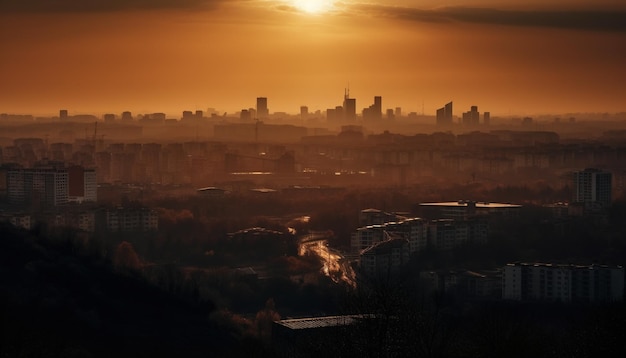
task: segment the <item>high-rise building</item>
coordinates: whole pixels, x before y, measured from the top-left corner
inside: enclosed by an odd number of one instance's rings
[[[483,121],[484,125],[490,125],[490,112],[484,112],[483,115]]]
[[[478,107],[476,106],[471,106],[471,107],[470,111],[466,112],[463,113],[463,118],[462,116],[463,124],[466,125],[470,125],[474,126],[479,124],[480,117],[480,113],[478,111]]]
[[[67,120],[68,118],[68,110],[63,110],[63,109],[59,111],[59,116],[60,120]]]
[[[115,121],[115,115],[113,114],[104,114],[104,122],[110,123]]]
[[[68,173],[66,169],[56,168],[32,168],[30,169],[19,169],[9,170],[7,174],[7,197],[9,202],[13,204],[33,204],[45,206],[56,206],[68,203]]]
[[[336,120],[336,110],[333,108],[328,108],[326,111],[326,118],[327,122],[331,122]]]
[[[256,102],[256,109],[258,118],[262,119],[265,118],[269,117],[269,112],[267,104],[267,98],[265,97],[257,97]]]
[[[364,278],[368,279],[389,278],[389,276],[396,273],[409,262],[410,253],[408,240],[399,236],[387,235],[389,238],[370,247],[361,252],[359,256],[359,272]]]
[[[380,96],[375,96],[374,99],[374,107],[375,111],[383,113],[382,112],[382,97]]]
[[[371,105],[367,108],[363,109],[363,119],[366,120],[381,120],[382,118],[382,97],[380,96],[375,96],[374,99],[374,104]]]
[[[588,168],[582,171],[573,172],[573,184],[574,188],[573,195],[573,202],[580,203],[584,203],[585,208],[592,210],[610,207],[612,196],[612,174],[609,172],[604,172],[600,170],[591,168]]]
[[[97,202],[97,177],[95,169],[87,169],[81,166],[72,166],[67,168],[68,176],[68,200],[74,202]]]
[[[344,116],[345,121],[349,122],[353,122],[356,121],[356,99],[352,98],[349,98],[349,90],[347,89],[345,90],[343,106]]]
[[[394,120],[395,118],[394,110],[392,109],[387,109],[386,114],[387,119],[390,120]]]
[[[309,115],[308,107],[306,106],[301,106],[300,109],[300,115],[302,120],[304,120],[308,119],[308,113]]]
[[[436,117],[436,121],[437,125],[449,125],[453,123],[453,103],[452,101],[448,103],[443,107],[438,109],[437,108]]]

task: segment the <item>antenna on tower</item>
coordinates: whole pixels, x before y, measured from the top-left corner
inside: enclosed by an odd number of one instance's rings
[[[349,97],[349,92],[350,86],[349,82],[348,82],[347,86],[344,91],[344,98],[348,99]]]

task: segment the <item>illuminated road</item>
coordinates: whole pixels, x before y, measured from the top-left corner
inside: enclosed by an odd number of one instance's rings
[[[331,278],[334,282],[338,283],[342,281],[353,287],[356,287],[355,275],[349,263],[341,254],[329,247],[326,239],[320,239],[325,235],[319,234],[312,234],[302,236],[299,253],[301,256],[310,253],[314,253],[320,258],[323,263],[322,272],[327,276]]]

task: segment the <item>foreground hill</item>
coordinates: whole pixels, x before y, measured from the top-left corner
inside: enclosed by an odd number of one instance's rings
[[[127,357],[182,356],[186,357],[231,355],[237,339],[208,318],[214,309],[213,303],[192,303],[167,293],[148,283],[138,275],[117,273],[107,261],[94,255],[78,254],[76,247],[67,240],[45,238],[36,234],[17,230],[9,226],[0,224],[0,320],[2,327],[0,339],[0,357]]]

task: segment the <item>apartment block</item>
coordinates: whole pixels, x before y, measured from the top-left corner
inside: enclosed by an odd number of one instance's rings
[[[541,263],[511,263],[504,267],[503,272],[502,295],[504,299],[522,301],[550,301],[591,303],[600,302],[614,302],[623,301],[624,293],[624,268],[620,266],[559,264]]]

